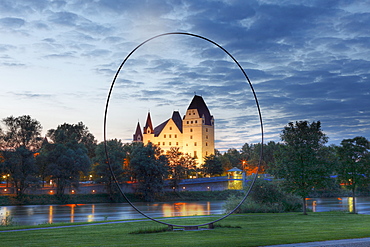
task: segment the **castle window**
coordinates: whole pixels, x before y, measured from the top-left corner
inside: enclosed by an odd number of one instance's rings
[[[169,138],[171,138],[171,134],[170,133]]]
[[[165,145],[165,142],[163,142],[163,145]]]
[[[176,142],[176,146],[178,146],[178,142]]]
[[[207,147],[208,145],[207,141],[206,143],[205,143]]]
[[[165,133],[164,138],[166,138],[166,134]]]
[[[206,139],[208,139],[208,135],[206,135]]]
[[[206,128],[206,132],[208,132],[208,128]]]
[[[195,115],[195,112],[193,112],[193,115]]]
[[[189,121],[187,121],[187,124],[189,124]]]
[[[169,127],[169,130],[172,130],[172,127]]]
[[[171,145],[171,142],[169,142],[169,145]]]
[[[194,158],[197,158],[197,151],[194,151]]]
[[[191,115],[191,112],[189,112],[189,115]]]
[[[193,121],[191,121],[191,124],[193,124]]]
[[[193,139],[193,136],[190,136],[190,139]]]
[[[188,144],[185,145],[188,146]]]
[[[206,150],[206,155],[207,157],[208,153]]]
[[[158,145],[160,145],[160,142],[158,142]]]
[[[194,142],[194,146],[197,146],[197,142]]]
[[[174,137],[177,138],[177,134],[176,133]]]
[[[193,129],[190,129],[190,132],[193,132]]]

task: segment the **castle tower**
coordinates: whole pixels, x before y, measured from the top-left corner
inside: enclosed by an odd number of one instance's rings
[[[143,141],[145,144],[149,142],[155,143],[154,142],[154,130],[151,119],[150,112],[148,112],[146,123],[143,129]]]
[[[140,123],[138,122],[136,130],[133,136],[133,141],[136,142],[142,142],[143,140],[143,136],[141,130]]]
[[[196,158],[198,165],[203,165],[204,157],[209,155],[214,154],[214,119],[209,110],[202,97],[197,95],[195,95],[187,110],[187,111],[183,119],[183,153],[187,153],[192,156]]]

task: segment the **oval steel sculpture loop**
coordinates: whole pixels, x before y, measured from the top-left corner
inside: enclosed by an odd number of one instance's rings
[[[145,217],[151,220],[168,226],[172,228],[175,227],[183,227],[186,229],[198,229],[198,227],[207,225],[211,226],[215,223],[229,216],[236,211],[247,198],[250,193],[258,175],[261,163],[263,152],[263,146],[264,136],[263,127],[262,116],[258,100],[252,84],[243,68],[235,58],[225,49],[222,46],[211,40],[202,36],[190,33],[182,32],[168,32],[170,33],[165,33],[154,36],[146,40],[137,46],[128,54],[119,67],[115,75],[110,87],[106,102],[104,120],[104,142],[105,152],[111,174],[120,192],[127,202],[139,213]],[[132,54],[142,46],[152,40],[165,36],[169,36],[170,35],[183,35],[190,36],[204,40],[209,42],[216,46],[226,53],[235,63],[239,68],[243,74],[247,81],[250,87],[253,94],[258,112],[260,124],[261,134],[261,146],[260,155],[257,172],[252,180],[251,184],[244,197],[238,205],[232,210],[228,213],[221,217],[215,220],[210,222],[197,225],[177,225],[164,222],[153,218],[140,211],[127,197],[120,186],[111,166],[109,157],[109,153],[107,149],[106,130],[107,116],[110,98],[113,90],[114,85],[119,74],[124,65],[128,60]]]

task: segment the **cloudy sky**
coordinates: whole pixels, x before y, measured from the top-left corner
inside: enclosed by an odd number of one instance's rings
[[[156,35],[169,32],[186,32],[203,36],[219,44],[235,57],[245,70],[254,86],[261,108],[266,140],[280,141],[281,130],[291,121],[321,121],[323,130],[329,138],[329,143],[339,144],[342,139],[363,136],[370,138],[370,1],[330,0],[303,1],[238,0],[217,1],[205,0],[150,0],[146,1],[112,0],[76,1],[50,0],[0,0],[0,78],[1,92],[0,117],[29,115],[41,122],[44,132],[61,124],[83,122],[99,141],[103,140],[103,120],[106,98],[115,73],[125,57],[140,43]],[[233,147],[240,148],[245,143],[256,143],[261,141],[258,114],[252,93],[242,73],[235,64],[221,49],[202,39],[185,35],[169,35],[157,38],[140,47],[130,58],[119,73],[109,106],[107,132],[108,138],[118,138],[126,142],[130,141],[138,120],[143,127],[147,113],[151,113],[153,124],[157,125],[169,118],[175,109],[183,115],[194,94],[202,95],[216,121],[216,148],[223,150]]]

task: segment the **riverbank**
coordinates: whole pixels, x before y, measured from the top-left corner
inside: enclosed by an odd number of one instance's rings
[[[0,196],[0,206],[25,205],[37,205],[60,204],[76,204],[99,203],[117,203],[126,202],[122,195],[118,194],[113,197],[109,196],[109,194],[74,194],[72,195],[65,195],[61,196],[53,195],[25,195],[21,197],[13,195]],[[181,200],[188,201],[203,201],[205,200],[210,201],[225,200],[232,195],[237,195],[241,193],[240,191],[230,190],[223,191],[193,191],[171,192],[166,192],[155,198],[155,202],[168,202]],[[131,202],[144,202],[140,196],[138,195],[127,193],[129,194],[125,194]]]
[[[370,215],[349,214],[342,212],[326,212],[324,213],[310,213],[306,216],[299,213],[259,214],[233,215],[217,223],[215,230],[199,231],[174,231],[156,232],[155,229],[166,227],[154,222],[141,220],[125,222],[107,222],[101,225],[95,223],[76,226],[72,224],[50,224],[31,227],[23,227],[17,226],[0,228],[0,235],[3,246],[50,246],[50,242],[54,246],[101,246],[174,246],[178,247],[185,246],[259,246],[308,242],[343,239],[364,238],[370,236],[368,228],[370,221]],[[173,224],[193,225],[208,222],[219,217],[181,217],[174,219],[166,219],[166,222]],[[2,232],[2,230],[33,228],[42,228],[43,229],[24,231]],[[146,229],[155,233],[140,234]],[[67,226],[57,228],[54,226]]]

